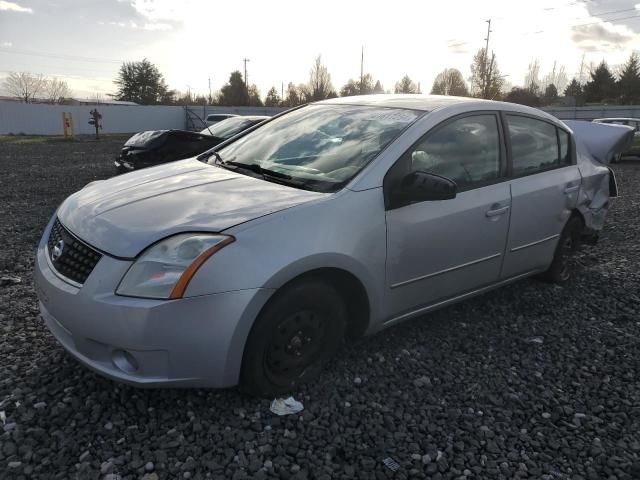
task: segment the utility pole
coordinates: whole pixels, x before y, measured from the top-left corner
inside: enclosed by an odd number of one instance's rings
[[[361,96],[363,93],[363,64],[364,52],[364,48],[362,45],[361,50],[361,74],[360,91]]]
[[[284,101],[284,82],[281,82],[281,100]]]
[[[579,80],[579,84],[582,85],[583,83],[583,74],[584,64],[585,54],[583,53],[580,66]]]
[[[210,105],[212,102],[211,84],[211,79],[209,76],[208,80],[209,96],[208,100],[209,102]]]
[[[244,77],[246,90],[248,96],[249,88],[247,72],[247,62],[251,61],[247,58],[245,58],[243,59],[244,65]]]
[[[489,79],[488,75],[490,74],[488,66],[489,51],[488,49],[489,41],[491,30],[491,18],[485,21],[488,25],[487,30],[487,35],[485,39],[486,42],[485,47],[485,69],[483,81],[483,98],[487,98],[488,96]]]

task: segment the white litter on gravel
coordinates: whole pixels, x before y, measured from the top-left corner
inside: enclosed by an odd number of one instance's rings
[[[293,414],[297,413],[303,410],[304,408],[303,404],[291,396],[287,398],[277,398],[272,401],[270,408],[271,412],[275,413],[277,415],[281,416]]]

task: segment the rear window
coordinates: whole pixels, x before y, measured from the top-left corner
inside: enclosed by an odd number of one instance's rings
[[[570,162],[569,135],[564,132],[565,136],[559,140],[557,128],[553,125],[544,121],[522,116],[507,115],[507,120],[512,153],[513,175],[518,176],[531,174],[561,166]]]

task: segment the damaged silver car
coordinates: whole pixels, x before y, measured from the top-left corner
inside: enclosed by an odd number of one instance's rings
[[[35,276],[42,317],[57,340],[84,364],[110,378],[138,385],[227,387],[240,383],[244,389],[258,395],[281,394],[314,375],[343,340],[375,332],[396,323],[538,273],[553,282],[567,282],[571,276],[570,257],[585,235],[591,238],[602,229],[611,197],[617,194],[614,176],[606,164],[633,139],[633,130],[595,124],[566,124],[543,112],[520,105],[453,97],[410,95],[373,95],[326,100],[286,112],[200,156],[90,184],[64,201],[47,226],[37,251]]]

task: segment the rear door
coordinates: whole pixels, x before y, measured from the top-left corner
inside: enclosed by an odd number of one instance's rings
[[[506,253],[502,273],[502,279],[537,270],[546,269],[551,263],[560,234],[576,204],[581,181],[581,177],[575,161],[575,147],[568,132],[541,118],[517,114],[508,113],[503,115],[510,161],[512,212]]]

